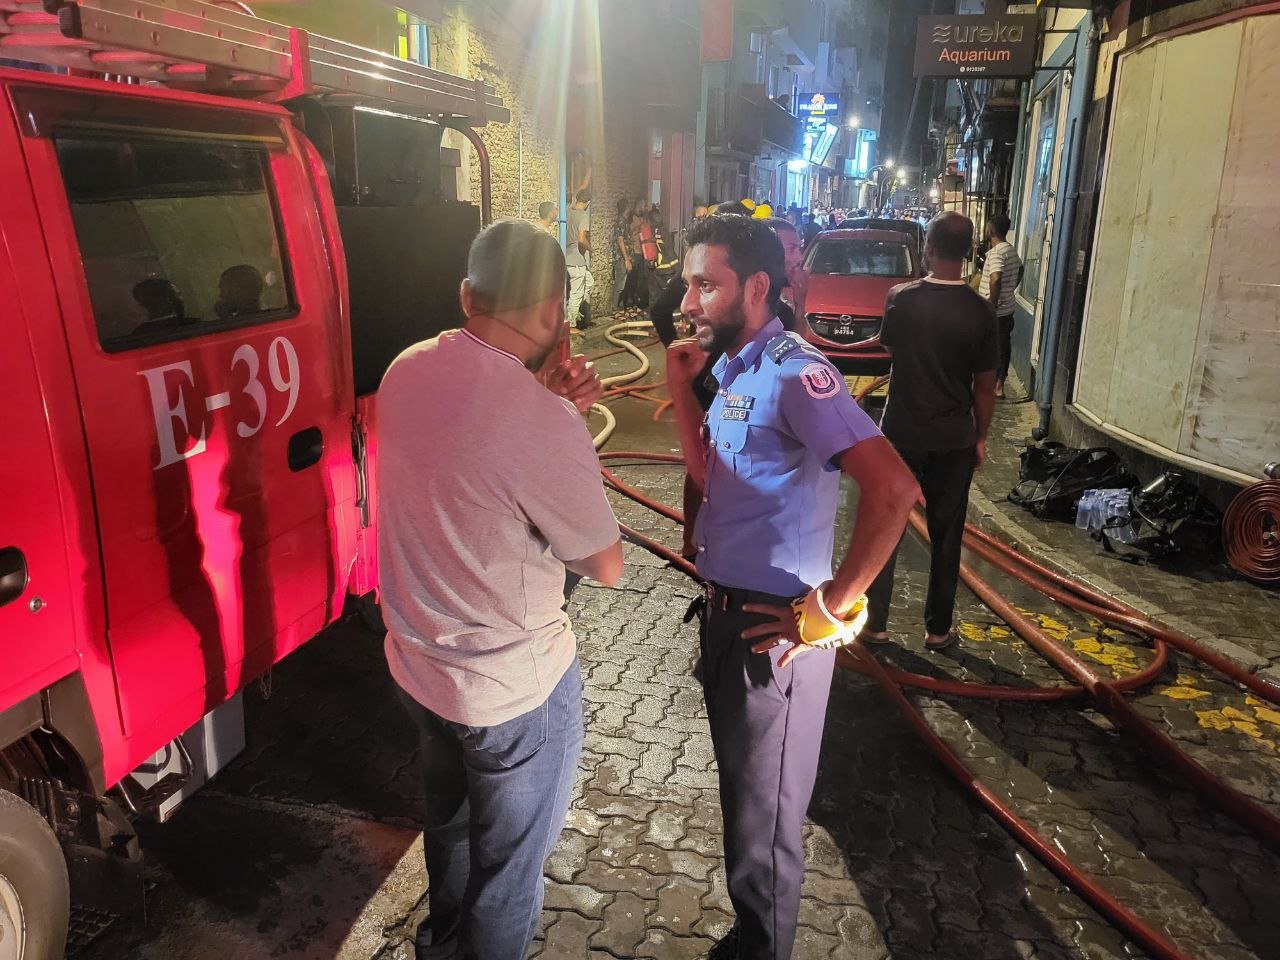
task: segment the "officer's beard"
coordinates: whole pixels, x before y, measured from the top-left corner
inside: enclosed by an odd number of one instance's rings
[[[703,349],[713,354],[726,353],[736,347],[747,322],[742,293],[729,308],[724,316],[713,325],[709,323],[710,336],[706,342],[699,341]]]

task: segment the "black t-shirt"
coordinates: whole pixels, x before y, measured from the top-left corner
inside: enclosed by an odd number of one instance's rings
[[[917,451],[955,450],[975,445],[978,437],[973,412],[973,376],[997,369],[999,358],[996,318],[990,304],[964,283],[924,279],[895,287],[888,295],[880,340],[892,352],[892,375],[882,429],[898,449]]]

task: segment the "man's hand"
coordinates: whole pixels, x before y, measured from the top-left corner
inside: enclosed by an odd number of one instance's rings
[[[743,604],[743,611],[772,617],[774,622],[767,622],[744,630],[741,634],[742,640],[753,640],[757,638],[768,638],[752,645],[752,653],[765,653],[778,646],[788,643],[789,647],[783,654],[778,663],[779,668],[786,667],[798,656],[812,648],[802,642],[800,636],[795,614],[792,608],[760,604]]]
[[[977,441],[975,449],[975,459],[974,468],[975,472],[982,470],[985,464],[987,455],[986,450],[986,439],[981,439]]]
[[[554,366],[547,374],[543,381],[545,386],[554,393],[570,401],[579,411],[584,413],[600,400],[604,391],[597,372],[593,364],[584,355],[577,355]]]
[[[695,339],[674,341],[667,349],[666,356],[667,376],[669,388],[688,388],[705,365],[708,354]]]

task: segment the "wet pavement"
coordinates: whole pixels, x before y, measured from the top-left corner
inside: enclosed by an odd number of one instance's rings
[[[412,958],[412,930],[424,912],[422,854],[413,822],[425,788],[414,764],[415,738],[393,695],[378,639],[351,620],[326,632],[275,670],[269,691],[256,684],[247,693],[248,750],[168,824],[145,831],[152,886],[148,923],[138,931],[119,930],[80,955],[92,958]],[[570,607],[581,641],[588,730],[573,811],[548,869],[545,923],[533,954],[550,958],[699,958],[732,921],[722,869],[715,769],[699,689],[691,674],[697,637],[681,618],[695,593],[692,582],[630,545],[626,578],[617,590],[580,585]],[[836,676],[807,839],[809,860],[796,958],[995,960],[1145,956],[1021,848],[944,771],[871,681],[843,670]],[[909,695],[935,729],[971,766],[984,784],[1011,803],[1032,825],[1194,958],[1280,958],[1280,859],[1179,785],[1084,703],[1027,704]],[[1140,710],[1244,792],[1280,813],[1280,714],[1177,656],[1162,677],[1134,698]],[[1061,685],[1062,677],[962,588],[958,616],[965,641],[943,654],[926,653],[920,644],[925,548],[909,535],[900,565],[890,646],[876,652],[902,669],[987,683]],[[976,563],[1013,602],[1099,669],[1119,677],[1149,662],[1151,645],[1063,610]],[[652,420],[656,404],[630,399],[613,403],[620,424],[610,449],[672,450],[673,432]],[[679,469],[626,463],[614,466],[625,480],[678,507]],[[614,496],[620,519],[675,548],[681,540],[678,526]],[[841,512],[840,547],[857,497],[851,489]],[[605,374],[628,368],[627,358],[602,361]]]

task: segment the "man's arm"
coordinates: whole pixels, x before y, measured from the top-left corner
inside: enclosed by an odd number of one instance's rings
[[[828,611],[840,620],[846,620],[896,548],[904,530],[909,512],[920,496],[920,490],[912,474],[887,440],[879,436],[861,441],[838,456],[839,465],[859,486],[860,498],[853,530],[843,559],[830,584],[823,588],[822,595]],[[787,642],[790,646],[778,661],[783,668],[795,658],[811,648],[802,641],[797,620],[791,607],[776,607],[760,604],[745,604],[744,611],[774,617],[773,621],[748,628],[740,634],[743,640],[755,641],[752,652],[762,653]]]
[[[986,460],[986,442],[995,407],[996,372],[992,370],[974,375],[974,395],[973,408],[978,437],[977,444],[975,469],[981,469]]]
[[[566,568],[579,575],[593,579],[608,587],[614,587],[620,581],[624,566],[622,545],[620,539],[601,551],[579,560],[565,562]]]
[[[667,350],[668,393],[673,402],[680,445],[688,474],[699,490],[705,489],[705,474],[706,452],[701,432],[702,411],[693,391],[693,380],[705,365],[707,354],[694,339],[674,342]]]
[[[839,462],[841,470],[852,478],[859,487],[860,497],[854,525],[845,555],[829,586],[822,592],[828,607],[839,618],[847,615],[870,586],[896,548],[905,528],[909,512],[921,495],[920,488],[911,472],[888,441],[882,437],[873,437],[862,442],[840,455]]]
[[[589,228],[584,228],[579,230],[578,239],[578,246],[580,253],[585,254],[589,253],[590,249],[590,233]]]
[[[989,281],[988,300],[993,310],[998,310],[1000,300],[1001,288],[1003,274],[1002,270],[994,270],[989,277]]]
[[[687,291],[687,286],[681,277],[676,276],[650,306],[649,317],[664,347],[670,347],[677,338],[674,316],[679,310],[682,301]]]

